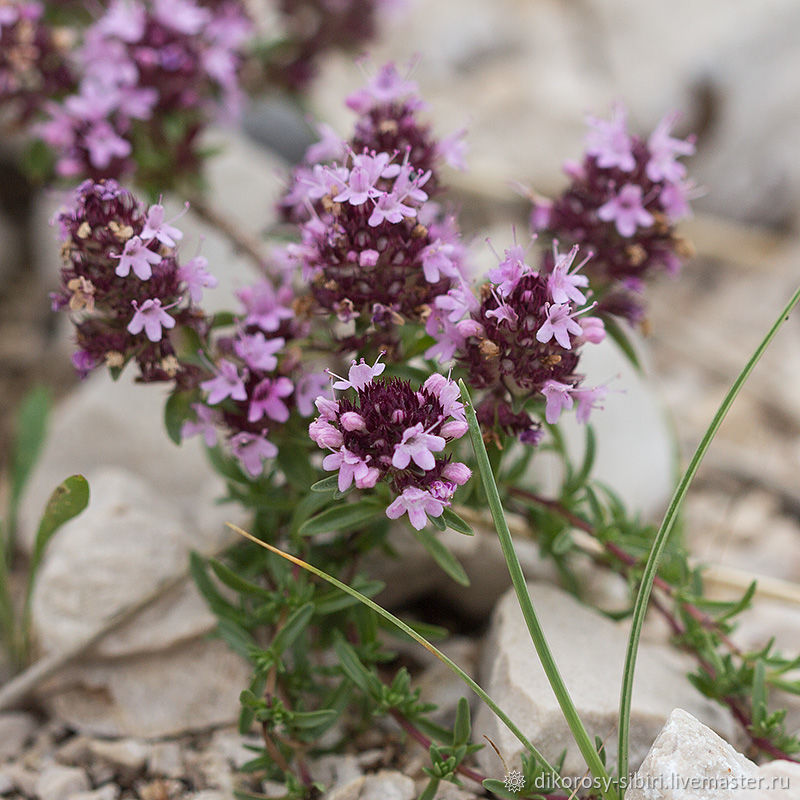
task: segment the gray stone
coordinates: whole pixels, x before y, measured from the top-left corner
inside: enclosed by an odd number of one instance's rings
[[[87,774],[83,769],[53,764],[44,768],[37,779],[34,789],[36,796],[41,800],[56,800],[60,798],[67,798],[76,793],[89,790],[90,784]]]
[[[14,789],[15,785],[12,779],[0,768],[0,795],[6,795],[11,793]]]
[[[32,770],[25,767],[22,764],[13,762],[0,767],[0,773],[6,781],[11,783],[22,794],[29,797],[35,794],[38,777],[38,774]]]
[[[533,603],[557,665],[589,734],[605,741],[610,764],[616,759],[616,729],[621,678],[629,624],[615,623],[555,587],[534,583],[529,585]],[[566,748],[565,775],[583,775],[586,767],[574,743],[537,656],[513,591],[509,591],[498,604],[483,651],[479,683],[551,762]],[[721,710],[699,696],[684,676],[692,665],[670,647],[642,642],[639,651],[631,719],[630,760],[634,769],[641,761],[677,702],[727,734],[733,725]],[[486,706],[480,705],[475,718],[474,737],[479,742],[484,734],[494,741],[510,767],[519,767],[522,746]],[[489,776],[501,778],[499,759],[488,747],[476,754],[482,771]]]
[[[0,714],[0,762],[11,759],[19,755],[24,749],[27,742],[39,728],[37,720],[30,714],[23,712],[10,712]]]
[[[356,756],[351,754],[330,754],[316,759],[309,765],[312,778],[324,784],[329,790],[348,784],[362,776],[363,771]]]

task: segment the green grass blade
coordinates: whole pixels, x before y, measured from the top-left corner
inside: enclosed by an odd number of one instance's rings
[[[631,700],[636,660],[641,633],[652,588],[660,560],[684,498],[704,456],[731,406],[759,360],[800,299],[800,288],[798,288],[755,351],[727,393],[697,448],[673,495],[661,525],[654,540],[643,574],[634,609],[624,668],[620,700],[618,731],[619,735],[619,776],[621,781],[627,781]]]
[[[609,785],[608,775],[596,750],[593,742],[580,719],[553,657],[534,609],[506,520],[499,494],[470,395],[463,381],[459,381],[462,401],[465,405],[466,418],[479,472],[483,481],[488,503],[513,585],[532,640],[543,668],[575,741],[585,761],[601,790],[603,797],[609,800],[615,800],[616,793]]]

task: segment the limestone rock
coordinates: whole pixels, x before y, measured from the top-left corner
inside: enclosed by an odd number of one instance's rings
[[[110,783],[108,783],[92,791],[84,791],[75,793],[69,796],[68,800],[117,800],[121,793],[120,787]]]
[[[98,736],[158,738],[230,723],[236,719],[239,711],[238,695],[250,676],[250,668],[221,641],[200,638],[162,652],[118,659],[88,660],[65,670],[43,687],[41,697],[49,711],[78,729]]]
[[[529,587],[536,611],[555,659],[579,713],[590,734],[604,739],[610,764],[616,759],[616,728],[621,677],[629,625],[613,622],[579,603],[575,598],[554,587],[532,583]],[[552,761],[566,748],[565,775],[583,775],[585,768],[537,656],[513,591],[509,591],[498,604],[483,652],[479,682],[500,707],[506,709],[523,732]],[[684,676],[692,666],[667,646],[642,642],[639,653],[632,705],[630,762],[636,768],[676,704],[681,704],[726,734],[732,725],[723,712],[699,696]],[[491,711],[481,705],[476,715],[474,734],[477,741],[486,733],[497,745],[510,767],[518,767],[522,747]],[[498,758],[488,747],[476,754],[484,774],[501,778]]]
[[[330,791],[324,796],[324,800],[411,800],[415,795],[414,780],[396,771],[382,770],[376,774],[359,777]]]
[[[0,713],[0,762],[14,758],[22,752],[27,742],[37,730],[39,726],[36,720],[31,714],[21,712]]]
[[[683,709],[676,708],[659,734],[626,793],[625,800],[790,800],[797,797],[797,787],[800,783],[800,766],[792,762],[778,761],[760,767],[739,753],[729,744]]]

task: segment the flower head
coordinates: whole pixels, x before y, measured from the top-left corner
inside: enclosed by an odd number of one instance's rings
[[[390,505],[390,518],[396,518],[413,506],[410,517],[415,526],[420,527],[426,508],[439,509],[437,517],[449,502],[455,487],[467,481],[471,473],[465,465],[448,461],[442,454],[448,441],[462,437],[466,431],[457,384],[442,375],[432,375],[419,390],[414,390],[408,382],[395,379],[383,381],[370,377],[342,388],[346,393],[337,402],[318,397],[317,406],[322,414],[309,425],[309,435],[319,446],[333,451],[322,462],[326,470],[339,470],[338,485],[342,492],[353,483],[359,488],[369,488],[381,480],[388,481],[393,491],[402,498]],[[424,495],[432,499],[427,504],[419,499]]]

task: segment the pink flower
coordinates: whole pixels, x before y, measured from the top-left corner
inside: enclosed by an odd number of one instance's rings
[[[395,224],[401,222],[404,217],[412,217],[416,216],[416,210],[402,202],[403,198],[393,192],[391,193],[383,193],[379,197],[371,215],[368,220],[368,225],[372,227],[376,227],[385,221]]]
[[[669,135],[672,128],[681,116],[678,112],[673,112],[666,115],[658,124],[648,139],[648,149],[651,155],[646,167],[647,178],[655,182],[664,181],[675,183],[681,180],[687,172],[685,166],[676,160],[676,157],[692,155],[695,151],[693,139],[679,140]]]
[[[251,369],[269,372],[275,369],[278,363],[275,353],[281,350],[285,344],[285,339],[281,337],[267,340],[263,332],[259,331],[252,335],[240,334],[234,341],[233,345],[234,351]]]
[[[632,142],[627,130],[627,112],[621,104],[617,103],[614,107],[611,122],[591,117],[586,120],[590,129],[586,137],[586,153],[596,157],[598,166],[602,168],[609,168],[618,167],[621,171],[629,172],[635,168],[635,161],[631,146]]]
[[[582,305],[586,299],[585,295],[581,292],[579,287],[586,287],[590,284],[587,276],[576,274],[591,256],[591,254],[573,269],[570,269],[579,248],[575,244],[568,254],[560,254],[554,247],[555,265],[548,278],[548,289],[554,303],[561,304],[571,301]]]
[[[158,21],[166,27],[184,34],[191,35],[200,33],[211,20],[211,14],[205,9],[198,7],[193,0],[154,0],[154,15]]]
[[[254,389],[249,408],[248,417],[248,422],[255,422],[259,420],[265,415],[278,422],[285,422],[289,419],[290,411],[281,398],[290,396],[294,388],[291,380],[285,377],[280,377],[275,380],[268,378],[260,382]]]
[[[365,114],[375,106],[404,100],[417,92],[417,83],[402,79],[393,63],[386,63],[380,70],[369,82],[365,88],[361,89],[347,97],[346,104],[349,108],[359,114]]]
[[[345,390],[351,388],[358,390],[363,388],[376,377],[383,373],[386,364],[378,363],[383,354],[381,353],[372,366],[367,365],[362,357],[358,364],[354,359],[348,373],[348,379],[341,378],[333,384],[333,388],[339,390]]]
[[[445,446],[445,438],[425,432],[420,422],[404,431],[401,442],[395,445],[392,461],[392,465],[399,469],[406,469],[412,460],[422,469],[426,471],[433,469],[436,463],[433,453],[442,451]]]
[[[603,408],[598,404],[606,397],[608,389],[604,386],[599,386],[592,389],[578,388],[572,390],[572,397],[577,400],[576,418],[579,423],[587,423],[591,412],[595,408]]]
[[[114,258],[119,258],[119,263],[115,271],[118,276],[127,277],[132,269],[137,277],[143,280],[148,280],[152,275],[151,265],[159,264],[162,258],[159,254],[149,249],[138,236],[132,236],[126,243],[122,254],[109,254]]]
[[[590,343],[597,344],[603,341],[606,335],[603,320],[598,317],[585,317],[580,322],[583,338]]]
[[[471,470],[464,464],[460,462],[450,462],[442,469],[442,476],[448,480],[460,486],[465,484],[471,476]]]
[[[443,513],[445,503],[428,492],[413,486],[409,486],[404,489],[401,495],[396,498],[388,507],[386,511],[387,518],[398,519],[403,513],[408,513],[410,522],[415,529],[420,530],[427,524],[427,516],[438,517]]]
[[[378,469],[370,466],[363,460],[342,446],[340,450],[327,456],[323,460],[323,468],[328,471],[339,469],[338,484],[339,492],[344,492],[354,480],[357,488],[369,488],[374,487],[380,474]]]
[[[100,120],[93,123],[91,127],[84,136],[84,143],[88,151],[90,164],[100,170],[106,169],[115,157],[123,158],[129,155],[132,149],[131,144],[116,133],[109,123],[104,120]]]
[[[163,329],[170,329],[175,327],[176,321],[161,306],[161,299],[146,299],[140,308],[135,300],[131,301],[135,309],[134,315],[127,327],[128,332],[135,335],[144,330],[147,337],[151,342],[157,342],[162,339]]]
[[[113,0],[105,14],[96,24],[95,29],[105,36],[116,38],[129,43],[139,42],[144,32],[145,24],[145,10],[139,3],[128,0]]]
[[[169,224],[164,221],[165,212],[163,206],[159,204],[155,204],[150,207],[148,211],[144,227],[141,233],[141,238],[146,241],[156,239],[160,242],[168,247],[175,247],[177,242],[183,238],[183,233],[178,229]],[[207,261],[203,259],[203,266],[207,266]],[[198,261],[198,259],[194,259],[191,261]]]
[[[205,442],[208,447],[212,447],[217,444],[218,436],[218,431],[216,426],[222,422],[222,417],[217,409],[212,409],[204,404],[198,403],[193,403],[192,407],[197,417],[196,421],[190,420],[186,420],[183,425],[181,431],[181,437],[186,438],[200,434],[203,435]]]
[[[524,262],[525,253],[521,245],[515,245],[510,249],[504,251],[505,258],[496,267],[488,272],[489,279],[497,286],[497,290],[501,296],[510,296],[520,279],[529,269]]]
[[[642,188],[634,184],[627,184],[622,187],[617,196],[600,207],[597,211],[597,216],[602,220],[608,222],[614,221],[618,232],[621,236],[628,237],[634,236],[637,226],[647,227],[653,224],[654,218],[644,207],[642,202],[643,198]]]
[[[659,197],[660,203],[665,212],[672,222],[677,222],[678,220],[692,216],[692,211],[689,203],[689,199],[695,187],[691,181],[681,182],[667,183],[662,190]]]
[[[422,387],[438,399],[445,417],[451,417],[459,421],[466,421],[464,406],[460,399],[460,390],[456,382],[438,373],[432,373]]]
[[[390,157],[389,153],[379,153],[371,155],[365,154],[353,156],[353,165],[350,171],[347,185],[342,192],[333,198],[335,202],[348,202],[354,206],[363,205],[368,199],[380,196],[383,192],[374,185],[381,177],[389,177],[397,172],[399,168],[396,164],[389,166]]]
[[[241,289],[235,293],[244,306],[247,314],[243,324],[248,325],[256,325],[266,332],[276,331],[280,326],[282,320],[294,318],[294,313],[287,303],[291,301],[292,293],[290,287],[282,287],[277,292],[269,281],[263,280],[253,285]]]
[[[570,315],[570,306],[566,304],[545,304],[547,318],[537,332],[536,339],[544,344],[554,337],[558,344],[565,349],[571,349],[571,343],[569,335],[581,335],[583,331],[580,324]]]
[[[216,405],[229,396],[235,400],[243,401],[247,400],[247,392],[242,379],[238,372],[236,365],[225,359],[221,359],[218,366],[219,371],[216,377],[200,384],[202,389],[208,393],[207,404]]]
[[[455,245],[437,240],[425,247],[420,253],[425,279],[430,283],[438,283],[444,276],[452,278],[460,276],[457,263],[454,257],[457,251]]]
[[[325,390],[328,385],[329,379],[327,374],[323,372],[313,372],[304,374],[296,381],[295,390],[295,400],[297,408],[300,414],[305,417],[310,416],[313,412],[315,399]]]
[[[202,301],[203,288],[215,288],[218,284],[218,280],[206,269],[208,262],[203,256],[196,256],[178,269],[177,274],[178,279],[184,282],[190,298],[193,303],[198,304]],[[171,232],[178,229],[170,228]]]
[[[573,408],[574,402],[571,394],[573,386],[553,380],[548,380],[543,387],[542,392],[546,400],[545,419],[550,424],[555,424],[558,420],[562,410]]]
[[[263,471],[263,463],[265,459],[274,458],[278,452],[277,447],[263,436],[245,432],[241,432],[230,438],[230,447],[233,454],[240,462],[246,471],[253,477],[259,476]]]
[[[366,425],[364,419],[359,413],[353,411],[343,412],[340,418],[341,425],[345,430],[349,431],[366,430]]]
[[[318,417],[310,423],[308,430],[310,438],[321,448],[339,449],[343,443],[343,437],[341,432],[322,417]]]

